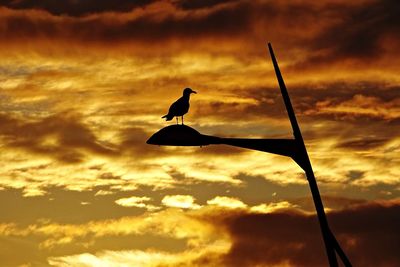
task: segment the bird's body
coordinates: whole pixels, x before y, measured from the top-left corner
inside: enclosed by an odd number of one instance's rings
[[[188,111],[190,106],[189,102],[191,93],[196,93],[196,92],[189,88],[185,88],[183,92],[183,96],[176,101],[171,105],[169,109],[168,114],[165,115],[161,118],[166,118],[167,122],[171,120],[175,117],[181,116],[182,120],[182,125],[183,123],[183,115],[185,115]]]

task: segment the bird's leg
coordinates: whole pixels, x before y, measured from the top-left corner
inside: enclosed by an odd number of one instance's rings
[[[183,125],[184,124],[183,121],[183,116],[181,116],[182,124]]]
[[[177,125],[179,124],[178,121],[178,117],[176,117],[176,121]]]

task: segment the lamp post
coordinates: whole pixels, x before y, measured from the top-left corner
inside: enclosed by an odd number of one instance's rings
[[[227,138],[205,135],[186,125],[170,125],[160,130],[151,136],[147,142],[148,144],[170,146],[202,146],[214,144],[222,144],[255,150],[291,157],[304,171],[308,181],[315,207],[330,267],[338,266],[338,262],[336,256],[337,253],[345,266],[352,266],[350,262],[329,227],[324,208],[312,167],[292,105],[274,53],[271,44],[267,43],[281,92],[291,124],[294,138],[292,139],[259,139],[237,138]]]

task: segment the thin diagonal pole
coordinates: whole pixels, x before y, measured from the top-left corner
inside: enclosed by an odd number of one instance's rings
[[[337,253],[340,258],[345,266],[348,267],[352,267],[352,265],[350,261],[343,250],[340,246],[340,245],[336,239],[332,232],[330,232],[332,243],[333,241],[333,246],[334,246]]]
[[[311,164],[309,158],[304,142],[289,96],[277,62],[271,45],[272,44],[268,43],[269,50],[276,74],[281,92],[293,130],[293,134],[300,149],[299,154],[300,159],[295,162],[302,162],[300,166],[304,169],[309,185],[311,191],[319,222],[328,258],[329,264],[332,267],[338,266],[335,250],[328,223],[324,209],[323,204]]]

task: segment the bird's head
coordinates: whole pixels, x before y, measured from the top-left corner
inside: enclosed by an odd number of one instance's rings
[[[190,88],[185,88],[183,92],[183,95],[190,95],[192,93],[196,94],[198,93]]]

